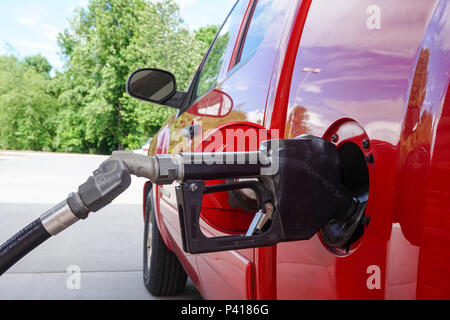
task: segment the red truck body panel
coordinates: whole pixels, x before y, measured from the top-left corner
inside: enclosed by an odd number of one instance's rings
[[[450,184],[450,101],[449,81],[450,61],[450,2],[443,0],[407,1],[379,0],[374,7],[371,0],[349,0],[344,4],[331,0],[276,1],[277,15],[257,50],[248,60],[239,62],[239,46],[245,37],[255,1],[241,0],[235,8],[234,24],[230,26],[229,40],[216,86],[194,102],[191,108],[180,116],[171,117],[152,142],[149,153],[171,153],[206,150],[216,133],[238,128],[243,135],[263,129],[273,138],[292,138],[302,134],[310,134],[330,140],[339,147],[351,142],[359,146],[363,155],[368,158],[369,200],[366,215],[372,219],[362,238],[347,252],[338,252],[327,247],[318,235],[308,241],[282,243],[273,247],[194,255],[183,253],[174,186],[154,187],[153,191],[158,225],[168,247],[175,252],[202,295],[208,299],[450,299]],[[248,224],[252,216],[242,210],[230,208],[226,193],[205,198],[202,227],[206,234],[213,236],[238,232]],[[192,141],[182,136],[182,129],[192,125],[200,126],[202,135]],[[238,147],[247,150],[255,149],[254,145],[244,143]],[[237,151],[224,144],[221,151]],[[362,146],[364,140],[370,140],[370,146]]]

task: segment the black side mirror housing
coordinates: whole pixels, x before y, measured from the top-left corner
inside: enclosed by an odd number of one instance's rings
[[[146,68],[144,69],[140,69],[134,72],[129,78],[127,82],[127,93],[132,97],[141,100],[180,109],[187,93],[177,91],[177,86],[175,76],[171,73],[167,71],[151,68]]]

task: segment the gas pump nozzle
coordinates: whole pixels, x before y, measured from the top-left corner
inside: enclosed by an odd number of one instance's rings
[[[341,167],[338,149],[331,143],[313,136],[302,136],[294,139],[265,141],[261,146],[260,150],[255,152],[215,153],[183,153],[176,156],[158,155],[154,157],[130,156],[129,152],[114,152],[111,158],[123,160],[133,173],[147,178],[156,184],[171,184],[177,180],[180,184],[176,188],[179,215],[184,251],[193,254],[273,245],[280,242],[311,239],[327,222],[333,219],[345,221],[364,211],[366,205],[359,202],[341,183]],[[257,195],[258,210],[246,234],[213,238],[207,238],[200,229],[200,215],[204,194],[227,191],[238,189],[252,189]],[[209,186],[204,183],[208,180],[231,179],[256,178],[257,181],[248,181]],[[152,162],[153,171],[149,174],[144,168],[148,168],[147,162]],[[339,241],[345,242],[346,238]]]
[[[50,237],[56,235],[77,221],[88,218],[90,212],[96,212],[107,205],[128,188],[131,183],[131,175],[148,178],[153,184],[164,185],[180,182],[176,189],[184,251],[192,254],[275,245],[280,242],[310,239],[331,219],[352,217],[363,207],[342,184],[339,153],[334,145],[322,139],[310,136],[302,136],[297,139],[265,141],[257,152],[216,153],[183,153],[175,156],[167,155],[145,156],[123,151],[116,152],[95,171],[92,176],[64,201],[51,209],[0,247],[0,275],[20,259]],[[200,229],[200,213],[204,194],[234,190],[239,189],[252,189],[256,194],[259,209],[246,234],[212,238],[207,238]],[[235,178],[255,178],[256,180],[209,186],[204,181]]]

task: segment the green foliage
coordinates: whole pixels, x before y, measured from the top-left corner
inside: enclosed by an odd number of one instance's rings
[[[211,48],[211,50],[204,64],[199,80],[196,94],[197,98],[201,96],[211,89],[215,85],[217,81],[222,67],[226,49],[230,38],[230,33],[228,29],[224,28],[219,34],[214,44]]]
[[[27,56],[24,60],[27,65],[34,68],[38,73],[45,74],[47,77],[52,69],[52,67],[50,64],[47,59],[40,54],[37,55],[28,57]]]
[[[210,46],[219,30],[219,26],[217,25],[207,25],[209,26],[199,28],[199,29],[194,32],[195,36],[195,39],[201,42],[203,47],[202,49],[202,53],[205,54]]]
[[[44,74],[37,72],[34,67],[11,56],[2,56],[0,59],[0,148],[39,150],[52,150],[52,145],[53,119],[56,113],[56,100],[49,90],[49,82]]]
[[[177,79],[179,91],[186,89],[192,76],[199,64],[208,42],[213,38],[213,28],[208,27],[193,33],[187,30],[179,14],[179,8],[174,0],[151,1],[147,0],[90,0],[86,9],[77,9],[70,21],[70,25],[57,39],[66,63],[63,71],[50,78],[51,65],[40,55],[26,58],[22,61],[13,57],[3,57],[0,61],[0,147],[5,148],[100,153],[107,154],[114,150],[123,148],[132,149],[138,147],[157,132],[166,119],[174,113],[172,109],[134,100],[126,94],[125,87],[128,76],[136,69],[146,67],[155,67],[173,72]]]

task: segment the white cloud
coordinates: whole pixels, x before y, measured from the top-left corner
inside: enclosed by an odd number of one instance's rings
[[[247,121],[253,122],[255,123],[262,124],[262,122],[264,118],[264,113],[259,110],[254,110],[256,111],[248,112],[247,115]]]
[[[57,37],[60,32],[60,30],[56,27],[52,25],[47,24],[43,24],[39,26],[39,28],[43,34],[43,36],[47,39],[52,41],[56,41],[57,39]]]
[[[187,8],[196,4],[197,0],[176,0],[176,1],[180,7],[180,9],[184,9]]]
[[[322,128],[326,127],[328,123],[323,117],[324,116],[320,114],[315,112],[309,111],[311,112],[306,112],[306,116],[308,120],[308,125],[316,127]]]
[[[50,50],[54,49],[54,47],[48,44],[42,43],[33,43],[28,41],[24,41],[22,40],[20,41],[16,41],[13,43],[15,46],[28,48],[31,49],[41,49]]]
[[[380,0],[376,2],[381,9],[381,30],[374,31],[367,29],[367,20],[369,16],[366,10],[372,1],[368,0],[347,0],[343,6],[341,1],[329,0],[313,1],[302,40],[302,47],[345,47],[356,50],[381,50],[391,53],[397,53],[402,56],[407,56],[411,57],[415,55],[419,44],[418,41],[424,33],[424,26],[434,10],[436,0],[404,1]],[[322,22],[325,27],[311,26],[309,21]],[[405,48],[412,48],[410,52],[405,52]],[[334,32],[329,32],[331,27]],[[352,15],[348,16],[350,11]]]
[[[303,87],[303,90],[306,92],[313,93],[317,94],[322,92],[322,90],[320,86],[312,85],[307,85]]]
[[[328,106],[332,108],[351,115],[356,114],[360,115],[358,120],[363,123],[367,123],[373,119],[387,119],[391,120],[394,119],[401,123],[403,117],[405,105],[408,103],[401,97],[396,98],[398,99],[377,99],[361,101],[354,101],[331,99],[324,99],[324,103]],[[360,110],[364,110],[363,114]]]
[[[68,7],[66,11],[66,13],[71,14],[75,9],[83,7],[84,9],[89,4],[89,0],[82,0],[75,4]]]
[[[438,36],[439,41],[441,41],[443,50],[450,50],[450,20],[445,18],[448,16],[446,14],[442,14],[442,17],[439,23],[440,27],[441,27],[440,32]],[[446,7],[442,9],[444,12],[448,12],[450,9],[450,3],[448,2],[447,1],[446,6]]]
[[[40,23],[40,20],[36,18],[25,17],[20,17],[17,21],[22,25],[32,28],[36,30],[47,40],[49,40],[55,43],[56,43],[58,34],[61,32],[58,28],[53,25],[48,24],[44,23]]]
[[[35,19],[26,17],[22,17],[18,19],[18,22],[23,25],[28,26],[34,26],[39,22]]]

